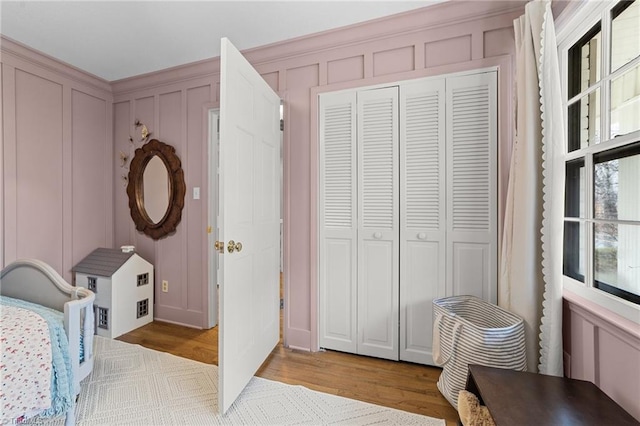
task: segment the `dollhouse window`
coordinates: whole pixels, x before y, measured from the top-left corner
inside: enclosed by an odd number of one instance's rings
[[[138,287],[149,283],[149,275],[148,273],[145,273],[137,275],[137,285]]]
[[[97,278],[95,277],[87,277],[87,286],[88,290],[93,291],[91,292],[97,293]]]
[[[142,300],[137,302],[137,318],[140,318],[144,316],[148,315],[149,301],[148,297],[147,299]]]
[[[100,328],[105,329],[109,329],[109,308],[99,307],[97,309],[97,326]]]

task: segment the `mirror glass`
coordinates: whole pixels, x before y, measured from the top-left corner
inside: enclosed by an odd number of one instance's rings
[[[146,166],[143,173],[143,190],[144,208],[149,218],[153,224],[159,223],[164,217],[169,206],[169,202],[171,191],[168,171],[163,161],[158,155],[154,155],[149,161]]]
[[[155,240],[163,238],[174,233],[181,220],[186,188],[181,162],[173,147],[157,140],[153,139],[136,150],[129,169],[127,191],[131,216],[136,226],[136,230],[145,234]]]

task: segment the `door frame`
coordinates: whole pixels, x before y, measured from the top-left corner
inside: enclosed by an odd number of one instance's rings
[[[219,308],[218,303],[218,252],[213,248],[217,238],[218,210],[218,183],[219,133],[218,123],[219,115],[219,108],[206,106],[207,130],[207,184],[208,192],[207,215],[208,226],[207,227],[207,248],[206,252],[207,266],[207,289],[208,307],[207,311],[205,328],[209,329],[218,325],[218,312]]]

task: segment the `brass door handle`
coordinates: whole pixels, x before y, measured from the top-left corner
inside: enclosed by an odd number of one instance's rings
[[[237,243],[233,240],[231,240],[228,242],[227,249],[229,253],[233,253],[235,251],[240,252],[242,249],[242,244],[241,242],[237,242]]]

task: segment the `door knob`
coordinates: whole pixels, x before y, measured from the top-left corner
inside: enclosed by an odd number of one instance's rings
[[[426,240],[426,233],[425,233],[422,232],[417,235],[418,239],[424,240],[425,238]]]
[[[241,242],[237,242],[237,243],[233,240],[231,240],[228,242],[227,249],[229,253],[233,253],[235,251],[239,252],[242,250],[242,246],[243,247]]]
[[[377,239],[381,239],[382,237],[382,233],[378,232],[375,232],[373,235],[374,238]]]
[[[222,241],[215,241],[214,246],[215,250],[216,250],[221,253],[224,253],[224,242]]]

